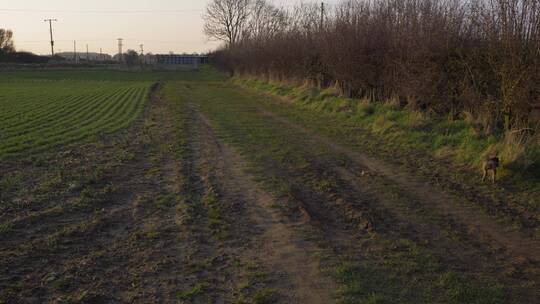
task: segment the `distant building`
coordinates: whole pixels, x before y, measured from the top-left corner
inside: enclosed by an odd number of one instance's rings
[[[173,69],[192,69],[190,68],[197,69],[201,65],[208,63],[208,57],[203,55],[184,55],[170,54],[162,55],[164,54],[155,55],[155,62],[156,66],[160,68]]]
[[[62,52],[60,53],[56,53],[56,55],[72,61],[86,60],[93,61],[107,61],[112,60],[113,57],[107,54],[96,53],[94,52],[90,52],[87,54],[86,52],[80,52],[76,53],[72,52]],[[88,58],[87,57],[88,54]]]
[[[140,58],[145,65],[149,65],[156,66],[157,64],[157,60],[156,56],[150,53],[148,53],[146,54],[141,56],[141,58]]]

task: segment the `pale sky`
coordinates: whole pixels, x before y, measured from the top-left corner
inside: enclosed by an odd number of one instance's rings
[[[101,47],[104,53],[113,54],[117,53],[117,38],[124,38],[124,50],[131,49],[139,50],[139,45],[144,43],[144,51],[155,53],[205,52],[216,48],[220,43],[207,40],[203,32],[203,24],[202,15],[209,0],[0,0],[0,28],[11,29],[14,33],[14,39],[17,50],[30,51],[39,54],[50,54],[49,33],[49,25],[43,21],[48,18],[57,18],[58,22],[53,23],[53,27],[56,52],[73,51],[73,41],[77,40],[77,51],[85,51],[88,43],[90,52],[98,52]],[[277,5],[292,6],[302,0],[275,0],[269,1]],[[316,0],[303,0],[303,2],[321,2]]]

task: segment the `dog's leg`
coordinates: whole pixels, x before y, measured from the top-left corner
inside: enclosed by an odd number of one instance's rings
[[[487,174],[487,170],[485,169],[483,170],[483,174],[482,181],[484,182],[486,178]]]
[[[496,178],[497,170],[495,167],[493,170],[493,175],[492,182],[494,183],[496,182]]]

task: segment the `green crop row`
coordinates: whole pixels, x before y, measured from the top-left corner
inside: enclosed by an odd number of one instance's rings
[[[151,82],[145,81],[86,81],[74,80],[40,81],[19,79],[15,81],[0,82],[0,159],[32,154],[48,150],[52,148],[76,142],[97,134],[106,133],[111,133],[128,126],[142,113]]]

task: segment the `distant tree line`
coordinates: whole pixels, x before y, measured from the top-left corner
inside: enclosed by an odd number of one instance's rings
[[[20,52],[16,51],[13,38],[13,32],[10,30],[0,29],[0,63],[12,63],[35,64],[47,63],[52,61],[57,63],[66,61],[68,59],[75,58],[76,54],[67,52],[56,54],[52,58],[48,56],[41,56],[28,52]],[[129,66],[133,66],[141,64],[144,61],[135,50],[129,50],[123,54],[121,58],[124,63]],[[108,58],[111,56],[102,56],[110,60],[103,61],[106,63],[116,63],[120,60],[120,55],[116,54],[114,58]],[[86,53],[83,52],[76,56],[83,57],[85,62],[89,61],[86,57]],[[93,53],[96,58],[100,54]]]
[[[49,58],[41,56],[39,56],[29,52],[17,52],[13,40],[13,32],[10,30],[0,29],[0,62],[6,63],[45,63],[49,61]]]
[[[344,96],[382,101],[392,99],[410,108],[442,114],[455,118],[465,115],[472,116],[486,134],[511,130],[538,130],[540,122],[540,0],[347,0],[323,11],[320,6],[304,4],[293,8],[278,8],[263,0],[213,0],[207,8],[205,30],[208,36],[225,41],[224,46],[210,56],[215,65],[234,73],[281,81],[309,82],[314,86],[323,87],[336,86]]]

